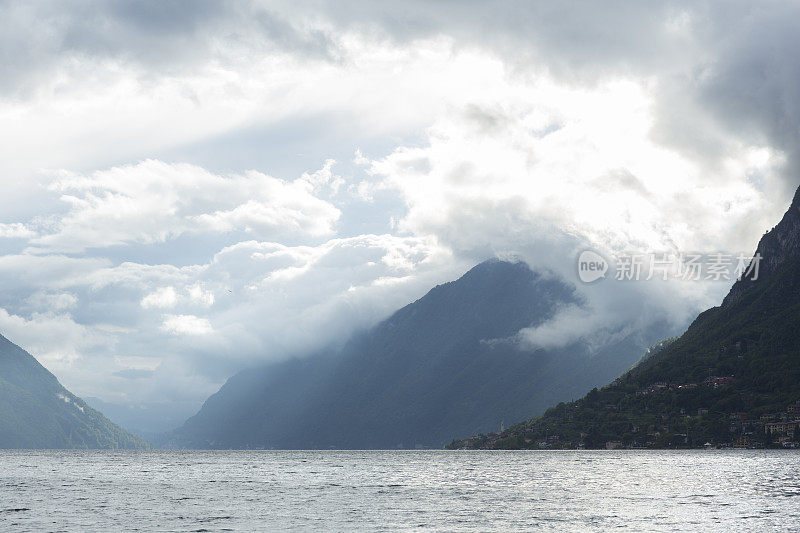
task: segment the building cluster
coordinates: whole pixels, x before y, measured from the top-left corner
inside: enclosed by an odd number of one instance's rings
[[[637,390],[635,394],[639,397],[655,393],[666,391],[676,391],[694,389],[700,386],[706,386],[716,388],[734,383],[734,376],[710,376],[702,382],[695,382],[678,384],[674,383],[660,382],[654,383],[643,389]]]
[[[800,437],[800,399],[782,412],[764,414],[756,418],[750,418],[746,412],[733,412],[728,414],[730,433],[736,437],[732,439],[732,447],[745,448],[762,447],[765,443],[790,448],[798,447],[795,437]]]
[[[787,448],[800,448],[800,399],[781,412],[764,414],[759,417],[753,417],[744,412],[733,412],[723,415],[729,420],[730,441],[714,443],[706,442],[705,447],[714,447],[757,448],[776,445]],[[687,445],[693,445],[688,432],[684,433],[677,432],[673,423],[709,415],[709,409],[702,407],[690,412],[682,408],[678,414],[662,413],[656,423],[641,428],[638,424],[631,424],[628,429],[634,438],[625,444],[621,441],[615,440],[606,443],[606,449],[629,448],[650,448],[656,446],[679,447]],[[552,449],[582,449],[585,434],[581,433],[580,438],[577,442],[563,440],[557,435],[547,435],[546,437],[532,438],[519,430],[504,429],[502,432],[468,438],[463,443],[464,448],[493,448],[497,442],[510,437],[521,439],[517,445],[527,448]],[[693,383],[678,385],[656,383],[650,386],[647,390],[674,390],[674,387],[721,386],[733,383],[733,377],[711,377],[702,384]]]
[[[800,435],[800,404],[799,400],[788,407],[784,412],[772,414],[766,414],[761,416],[759,421],[763,424],[764,434],[773,442],[780,444],[785,447],[796,447],[796,436]]]

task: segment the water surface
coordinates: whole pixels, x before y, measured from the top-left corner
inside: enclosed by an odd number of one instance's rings
[[[731,451],[201,451],[111,452],[95,451],[0,451],[0,531],[113,531],[394,530],[501,531],[530,529],[587,531],[616,529],[671,531],[678,529],[731,531],[795,530],[800,523],[800,451]]]

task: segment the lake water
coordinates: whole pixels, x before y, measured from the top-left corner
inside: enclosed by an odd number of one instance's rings
[[[386,530],[514,530],[539,529],[586,531],[619,528],[654,531],[693,530],[743,531],[797,530],[800,519],[800,451],[731,451],[321,451],[120,452],[70,451],[0,451],[0,531],[125,531]]]

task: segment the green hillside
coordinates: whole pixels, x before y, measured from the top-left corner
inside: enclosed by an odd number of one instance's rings
[[[797,197],[779,225],[762,238],[757,250],[765,259],[758,280],[738,280],[722,304],[701,314],[683,335],[641,362],[607,387],[593,390],[577,402],[561,403],[547,410],[543,416],[520,423],[499,434],[482,435],[454,441],[449,448],[701,447],[707,443],[725,446],[775,446],[794,447],[800,432],[800,370],[800,204]]]
[[[149,448],[148,443],[115,425],[61,385],[55,377],[32,356],[0,335],[0,448],[24,448],[28,449],[51,448],[90,448],[94,449]]]

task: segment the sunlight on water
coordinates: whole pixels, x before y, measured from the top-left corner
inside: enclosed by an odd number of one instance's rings
[[[541,529],[585,531],[618,528],[637,530],[790,530],[800,524],[800,506],[794,497],[800,495],[800,453],[789,451],[678,451],[474,452],[415,451],[101,452],[45,451],[0,451],[0,531],[76,531],[141,530],[145,531],[306,530],[506,530]]]

